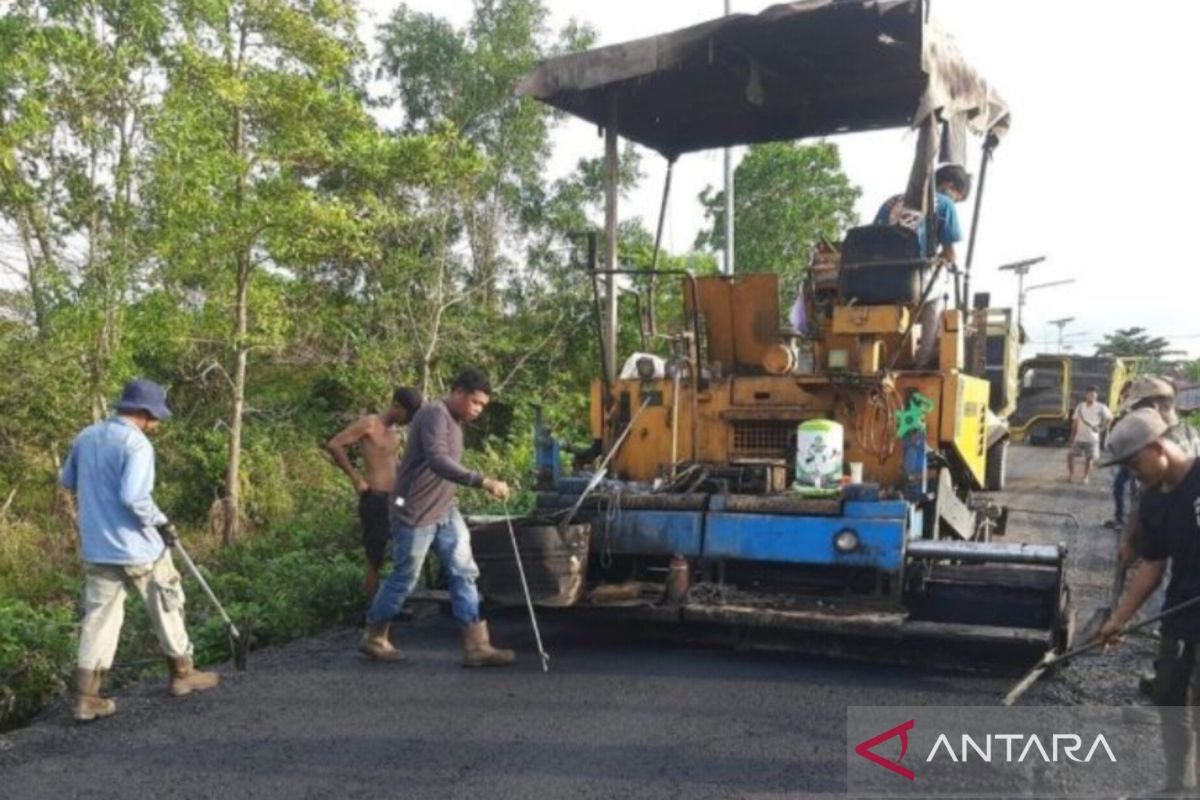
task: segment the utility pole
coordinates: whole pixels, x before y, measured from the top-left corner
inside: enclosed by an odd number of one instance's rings
[[[1073,317],[1068,317],[1049,321],[1049,324],[1058,327],[1058,338],[1057,353],[1062,354],[1064,346],[1064,328],[1076,319]]]
[[[724,275],[733,275],[735,267],[734,222],[734,177],[732,161],[732,147],[726,147],[724,152],[725,222]],[[728,17],[731,13],[731,0],[724,0],[724,14]]]
[[[1038,284],[1024,288],[1019,297],[1018,314],[1018,320],[1020,319],[1021,309],[1025,306],[1027,294],[1036,290],[1075,283],[1075,279],[1063,279],[1059,280]]]
[[[618,267],[618,210],[619,190],[618,107],[615,95],[610,102],[607,125],[605,129],[605,239],[606,301],[604,329],[608,376],[610,383],[615,381],[620,369],[617,363],[618,323],[618,285],[616,271]]]
[[[1016,322],[1019,330],[1022,323],[1022,315],[1025,298],[1024,279],[1034,265],[1041,263],[1046,260],[1044,256],[1033,258],[1004,265],[999,267],[999,271],[1011,271],[1018,277],[1018,300]]]

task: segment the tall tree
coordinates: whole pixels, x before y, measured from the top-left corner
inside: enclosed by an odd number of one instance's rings
[[[456,29],[442,18],[400,6],[382,30],[383,67],[396,83],[395,97],[403,108],[407,132],[426,131],[450,122],[489,159],[466,203],[460,210],[472,264],[471,281],[480,288],[483,307],[490,309],[496,306],[498,282],[509,263],[504,255],[515,242],[514,234],[531,218],[521,212],[544,187],[544,167],[550,156],[549,134],[554,114],[545,105],[513,95],[516,84],[540,60],[559,51],[584,48],[595,38],[592,30],[571,22],[553,42],[547,28],[548,12],[542,0],[475,0],[473,17],[464,29]]]
[[[854,204],[862,192],[843,174],[838,147],[830,142],[805,145],[789,142],[778,142],[751,146],[735,171],[734,232],[737,268],[741,271],[779,273],[782,285],[798,282],[807,267],[812,247],[823,237],[835,240],[856,221]],[[696,247],[719,251],[725,246],[725,193],[708,186],[699,197],[711,225],[697,236]]]
[[[229,357],[215,361],[227,376],[230,393],[223,535],[226,542],[238,537],[241,511],[241,459],[250,356],[255,350],[279,346],[289,321],[280,286],[298,254],[325,250],[354,237],[354,216],[339,211],[337,200],[321,195],[316,188],[322,174],[337,162],[346,143],[371,128],[352,78],[355,54],[353,6],[349,0],[216,0],[184,6],[183,39],[169,63],[167,92],[154,129],[154,195],[159,254],[170,267],[170,279],[199,306],[221,309],[228,326],[220,339]]]
[[[32,322],[42,339],[57,334],[56,352],[72,351],[84,366],[91,411],[95,418],[103,414],[113,387],[113,367],[129,354],[122,350],[121,309],[134,282],[143,251],[139,197],[146,123],[156,98],[155,79],[167,21],[161,0],[65,0],[53,3],[31,0],[13,4],[0,22],[0,215],[17,233]],[[71,310],[69,324],[51,332],[51,310],[61,303]]]
[[[1183,351],[1172,350],[1168,339],[1151,335],[1142,327],[1130,327],[1106,334],[1103,341],[1097,345],[1096,356],[1131,357],[1143,358],[1154,362],[1169,356],[1179,354]]]

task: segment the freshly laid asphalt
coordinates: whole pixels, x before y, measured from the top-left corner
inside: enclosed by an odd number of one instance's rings
[[[842,796],[846,783],[846,707],[880,705],[993,705],[1012,678],[727,649],[639,639],[560,616],[543,620],[552,672],[542,674],[525,616],[508,613],[492,621],[494,641],[518,649],[520,662],[510,669],[463,670],[454,625],[443,615],[396,627],[394,638],[410,657],[406,664],[370,663],[355,652],[358,632],[347,629],[251,654],[249,670],[240,674],[224,667],[222,686],[202,695],[169,699],[163,681],[121,689],[115,718],[76,726],[63,705],[25,729],[0,738],[0,798],[412,798],[473,798],[539,800],[566,798],[762,798]],[[1058,451],[1018,451],[1015,497],[1051,510],[1073,509],[1082,519],[1078,531],[1044,519],[1023,523],[1068,539],[1078,560],[1073,579],[1097,592],[1110,568],[1098,525],[1108,510],[1101,487],[1054,486]],[[1135,650],[1122,665],[1065,673],[1030,692],[1027,703],[1079,702],[1093,695],[1109,702],[1129,702],[1134,694],[1127,669],[1141,658]]]

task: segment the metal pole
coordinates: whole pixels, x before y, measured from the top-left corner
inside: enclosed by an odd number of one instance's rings
[[[605,344],[609,383],[615,382],[619,372],[617,363],[618,319],[617,287],[618,247],[618,191],[619,169],[618,134],[618,106],[615,94],[610,100],[609,117],[605,132],[606,232],[606,262],[607,268],[606,283]]]
[[[545,650],[543,645],[531,595],[528,584],[511,516],[506,501],[502,501],[502,506],[509,533],[518,572],[522,586],[540,660],[543,672],[548,674],[550,657]]]
[[[610,400],[610,372],[608,366],[607,341],[601,303],[598,273],[600,271],[598,245],[598,233],[590,230],[587,234],[588,264],[592,282],[594,313],[600,351],[601,372],[603,387],[603,395],[602,399],[606,417],[608,404]]]
[[[733,276],[735,269],[734,214],[734,177],[732,159],[732,148],[726,146],[724,155],[725,211],[725,235],[724,274]],[[724,6],[725,16],[729,16],[731,12],[731,0],[725,0]]]
[[[671,189],[675,158],[668,159],[663,191],[652,259],[651,270],[657,269],[665,221]]]
[[[971,274],[975,252],[977,235],[982,203],[986,182],[988,166],[992,156],[992,140],[989,136],[985,141],[982,150],[982,159],[979,179],[976,189],[976,196],[973,213],[964,273],[964,302],[971,306],[970,289]]]
[[[1023,315],[1023,310],[1026,300],[1026,296],[1024,290],[1024,284],[1025,272],[1019,270],[1018,275],[1018,299],[1017,322],[1018,332],[1021,328]]]
[[[667,167],[653,253],[651,271],[657,270],[666,215],[670,196],[675,158],[670,158],[667,163]],[[656,301],[656,276],[651,274],[648,280],[647,327],[652,338],[657,336]]]

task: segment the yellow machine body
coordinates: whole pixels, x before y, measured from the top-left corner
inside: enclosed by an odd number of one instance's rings
[[[767,374],[760,362],[780,341],[777,276],[764,274],[734,278],[722,277],[701,278],[696,281],[708,347],[705,362],[707,373],[698,390],[687,376],[620,380],[610,386],[611,398],[604,403],[602,381],[592,384],[592,434],[609,445],[631,419],[634,425],[613,460],[612,473],[620,479],[645,482],[671,477],[680,463],[786,467],[798,424],[811,419],[830,419],[845,426],[845,461],[863,463],[864,479],[888,488],[900,487],[905,479],[902,450],[896,418],[916,393],[933,402],[925,421],[928,447],[954,455],[976,489],[983,486],[987,459],[986,424],[989,383],[962,372],[962,317],[957,310],[942,313],[937,369],[913,369],[911,310],[905,306],[835,307],[825,326],[827,335],[799,346],[811,349],[811,358],[797,360],[812,369],[785,375]]]

